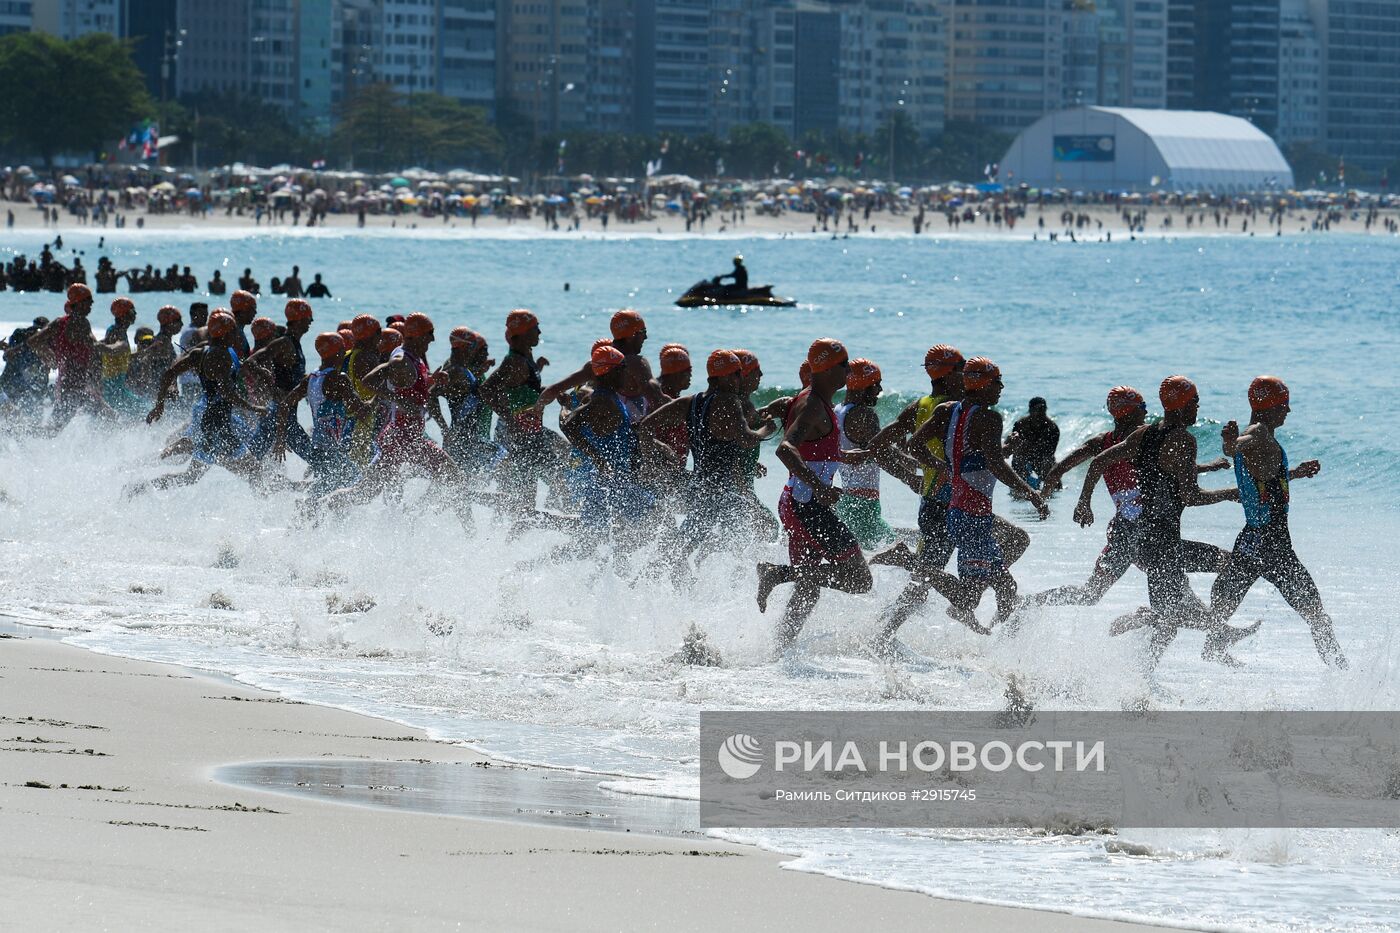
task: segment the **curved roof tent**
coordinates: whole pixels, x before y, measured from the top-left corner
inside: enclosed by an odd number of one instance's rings
[[[1274,141],[1247,120],[1216,112],[1155,110],[1090,106],[1045,115],[1018,135],[1000,163],[998,181],[1007,186],[1026,184],[1037,187],[1136,191],[1160,189],[1232,192],[1294,187],[1293,173]]]

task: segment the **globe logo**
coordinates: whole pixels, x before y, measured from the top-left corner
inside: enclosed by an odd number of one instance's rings
[[[732,779],[741,780],[748,779],[757,773],[761,766],[762,757],[760,743],[748,734],[739,733],[730,736],[722,744],[717,753],[718,762],[723,772]]]

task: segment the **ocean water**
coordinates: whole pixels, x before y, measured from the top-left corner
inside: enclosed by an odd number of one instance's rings
[[[700,359],[714,346],[748,346],[762,358],[767,395],[789,390],[808,342],[830,334],[883,367],[886,418],[926,386],[920,363],[928,345],[947,342],[1002,365],[1008,416],[1043,394],[1062,429],[1062,450],[1109,425],[1102,399],[1116,383],[1151,390],[1167,373],[1186,372],[1202,389],[1201,456],[1214,456],[1220,423],[1249,416],[1244,391],[1252,376],[1271,371],[1290,383],[1294,410],[1280,436],[1294,461],[1321,459],[1321,476],[1294,484],[1291,522],[1298,551],[1313,572],[1353,667],[1334,673],[1318,662],[1304,624],[1261,582],[1242,604],[1237,621],[1264,620],[1260,634],[1237,647],[1241,671],[1201,662],[1199,634],[1183,634],[1149,680],[1140,639],[1107,637],[1108,621],[1144,601],[1143,577],[1132,570],[1097,608],[1045,609],[1015,636],[980,637],[946,619],[938,599],[904,629],[907,642],[942,662],[927,674],[872,663],[858,649],[904,582],[902,573],[879,567],[871,595],[824,594],[802,641],[818,665],[845,677],[794,681],[768,662],[782,592],[766,617],[753,604],[754,560],[783,558],[781,546],[742,541],[706,562],[694,588],[679,591],[641,557],[606,553],[524,570],[521,563],[564,540],[543,530],[511,538],[482,511],[474,534],[424,504],[414,484],[401,507],[380,503],[315,528],[299,522],[291,494],[261,495],[219,470],[192,488],[124,501],[121,486],[175,468],[155,458],[173,424],[113,432],[81,420],[55,439],[0,435],[0,613],[80,632],[71,640],[95,649],[216,669],[285,694],[400,720],[505,757],[591,771],[610,792],[694,796],[697,715],[702,708],[987,709],[999,707],[1010,675],[1044,708],[1388,708],[1400,701],[1397,470],[1400,244],[1383,237],[1184,238],[1073,244],[990,238],[538,239],[534,227],[476,238],[438,228],[343,236],[328,232],[253,237],[201,232],[123,231],[106,244],[118,266],[178,263],[233,279],[249,265],[263,282],[291,267],[323,272],[336,298],[315,303],[325,327],[356,312],[427,311],[444,328],[464,322],[485,333],[499,356],[505,311],[523,305],[541,314],[549,376],[577,366],[615,308],[633,305],[647,316],[652,351],[676,339]],[[788,867],[944,896],[1207,929],[1393,929],[1400,920],[1400,835],[1393,831],[1123,830],[1117,838],[1044,836],[1005,831],[732,831],[726,836],[794,854]],[[998,493],[996,508],[1029,530],[1033,545],[1014,571],[1025,592],[1085,579],[1091,570],[1112,505],[1099,489],[1093,529],[1071,522],[1072,494],[1056,497],[1048,522]],[[732,252],[743,251],[754,278],[800,300],[797,309],[685,311],[670,304],[694,280],[726,269]],[[1237,504],[1188,510],[1185,533],[1229,547],[1243,520]],[[692,625],[703,631],[725,666],[693,669],[668,661]],[[0,322],[60,313],[58,296],[0,294]],[[913,526],[916,497],[886,479],[885,511],[894,525]],[[769,446],[760,497],[775,504],[783,477]],[[327,599],[365,595],[376,604],[364,614],[330,614]],[[37,254],[43,233],[10,234],[3,250]],[[96,235],[70,233],[64,243],[96,265]],[[170,297],[188,296],[140,295],[142,324]]]

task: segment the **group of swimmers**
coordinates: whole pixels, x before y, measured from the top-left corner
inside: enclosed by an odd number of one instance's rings
[[[40,291],[63,292],[72,284],[87,284],[88,273],[79,256],[74,256],[71,267],[55,258],[53,249],[62,249],[63,243],[61,235],[52,245],[45,243],[38,259],[32,260],[21,254],[6,263],[0,263],[0,291],[35,292]],[[200,285],[190,266],[171,265],[164,270],[149,264],[142,268],[119,270],[107,256],[101,256],[92,276],[97,294],[114,294],[121,279],[126,278],[128,292],[179,292],[190,294],[197,292]],[[293,298],[322,298],[333,297],[321,274],[316,272],[311,283],[303,284],[298,266],[293,266],[291,274],[284,278],[272,277],[270,283],[271,293]],[[211,297],[227,294],[228,283],[217,268],[204,286]],[[245,268],[237,283],[239,288],[258,295],[262,286],[252,275],[251,269]]]
[[[497,366],[484,335],[463,325],[448,333],[449,355],[436,370],[426,360],[436,327],[428,315],[357,316],[313,337],[317,365],[308,367],[301,343],[314,324],[313,306],[298,297],[285,302],[283,325],[258,316],[258,297],[240,289],[225,307],[185,323],[177,308],[159,310],[159,368],[145,421],[156,423],[174,403],[190,414],[162,456],[190,456],[187,468],[129,488],[128,493],[191,484],[216,464],[261,486],[291,485],[281,464],[290,448],[308,467],[306,508],[313,516],[401,493],[406,478],[417,474],[469,526],[473,503],[485,503],[511,523],[563,529],[579,542],[626,548],[657,541],[679,579],[744,529],[757,538],[787,538],[788,563],[758,563],[757,604],[763,612],[777,587],[794,586],[775,636],[779,657],[797,665],[795,642],[824,589],[863,594],[872,588],[871,564],[902,568],[910,578],[867,641],[876,656],[913,665],[929,663],[902,644],[897,631],[935,591],[948,601],[948,616],[979,633],[1017,625],[1020,612],[1042,605],[1093,605],[1134,564],[1148,577],[1148,605],[1113,622],[1113,635],[1146,627],[1154,664],[1182,627],[1204,631],[1206,658],[1236,665],[1229,647],[1258,629],[1228,624],[1246,593],[1260,576],[1275,586],[1309,626],[1320,658],[1335,667],[1346,664],[1316,586],[1294,551],[1288,529],[1289,482],[1319,473],[1315,459],[1292,466],[1275,433],[1289,414],[1289,389],[1277,376],[1259,376],[1248,386],[1249,424],[1228,423],[1221,433],[1222,457],[1199,465],[1194,435],[1200,396],[1188,377],[1169,375],[1157,390],[1163,416],[1149,425],[1147,399],[1135,388],[1117,385],[1106,394],[1114,429],[1086,440],[1057,462],[1041,398],[1004,442],[1001,371],[990,359],[935,344],[923,358],[930,389],[887,425],[880,424],[881,369],[831,337],[814,341],[800,370],[801,391],[758,407],[752,399],[764,375],[757,356],[744,349],[715,349],[704,361],[704,386],[692,391],[692,355],[679,343],[662,346],[656,371],[642,352],[649,333],[637,311],[619,310],[584,362],[550,385],[544,381],[539,317],[521,308],[505,316],[506,352]],[[112,301],[113,328],[100,343],[88,323],[94,296],[77,283],[69,288],[64,313],[28,338],[28,348],[57,373],[52,420],[57,430],[80,410],[111,418],[132,411],[126,331],[136,318],[130,298]],[[1105,546],[1086,584],[1022,596],[1010,569],[1030,545],[1029,535],[991,509],[997,481],[1048,517],[1047,500],[1070,470],[1088,464],[1074,517],[1084,527],[1093,523],[1092,492],[1101,478],[1115,503]],[[1245,522],[1231,551],[1181,538],[1182,511],[1228,500],[1242,502]],[[885,521],[879,504],[882,471],[919,493],[918,533],[905,539]],[[761,443],[777,434],[777,457],[790,474],[772,515],[754,492]],[[1233,467],[1235,487],[1204,491],[1197,475]],[[1193,595],[1187,572],[1216,574],[1208,606]],[[987,589],[994,595],[995,617],[985,626],[974,614]],[[559,434],[545,426],[544,412],[555,401],[562,407]],[[303,399],[310,412],[309,432],[295,416]],[[429,419],[441,429],[441,446],[427,435]],[[540,482],[550,490],[544,508],[537,505]],[[1017,469],[1006,457],[1019,451],[1026,466]]]

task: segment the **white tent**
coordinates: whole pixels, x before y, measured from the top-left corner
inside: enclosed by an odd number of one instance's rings
[[[1155,110],[1105,107],[1082,107],[1046,115],[1019,134],[1000,163],[998,180],[1006,186],[1025,184],[1038,187],[1133,191],[1158,189],[1173,190],[1246,191],[1293,187],[1293,173],[1275,143],[1254,125],[1241,118],[1213,112]]]

